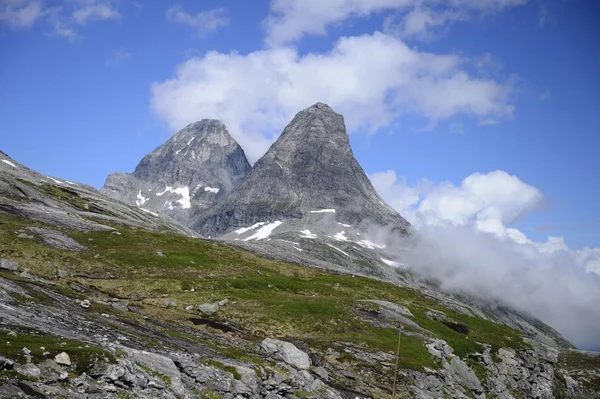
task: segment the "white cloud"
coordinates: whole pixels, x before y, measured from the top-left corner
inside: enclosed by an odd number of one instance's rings
[[[113,20],[119,20],[121,16],[110,0],[72,0],[63,2],[59,5],[49,5],[41,0],[0,0],[0,22],[14,28],[23,27],[31,27],[40,22],[45,22],[52,30],[51,35],[65,38],[70,42],[76,42],[80,37],[75,27],[77,25],[84,26],[94,21]]]
[[[43,11],[41,1],[37,0],[3,0],[0,4],[0,22],[14,28],[27,28],[32,26],[37,20],[43,16]]]
[[[542,193],[536,188],[502,171],[498,171],[485,174],[475,173],[464,179],[461,184],[421,182],[412,187],[390,170],[369,175],[373,185],[384,199],[417,227],[414,239],[401,238],[402,243],[392,241],[399,239],[388,235],[388,248],[412,248],[412,251],[398,251],[394,260],[408,264],[419,274],[436,278],[444,289],[470,293],[491,302],[498,301],[513,308],[530,313],[556,328],[576,344],[587,348],[598,347],[600,334],[600,310],[597,305],[600,300],[600,248],[570,249],[562,237],[549,236],[545,242],[534,242],[522,232],[509,225],[535,208],[543,199]]]
[[[71,17],[78,25],[85,25],[91,21],[114,20],[118,20],[122,17],[117,10],[108,2],[96,1],[91,1],[83,1],[79,7],[73,11]]]
[[[350,132],[359,128],[375,130],[388,124],[406,113],[416,114],[434,121],[465,114],[478,120],[511,117],[513,110],[510,84],[470,76],[462,67],[465,60],[454,55],[439,55],[422,52],[410,48],[398,38],[376,32],[371,35],[341,38],[330,52],[301,54],[293,47],[272,48],[247,54],[210,52],[202,57],[193,58],[180,65],[174,78],[163,82],[155,82],[152,86],[152,108],[175,130],[201,118],[220,118],[254,161],[263,154],[272,140],[298,111],[319,101],[325,102],[344,115]]]
[[[469,19],[481,15],[502,10],[506,8],[524,4],[527,0],[453,0],[447,1],[435,0],[272,0],[270,8],[271,13],[265,22],[267,33],[266,42],[273,47],[299,40],[305,35],[325,35],[329,26],[340,23],[352,17],[364,17],[385,11],[400,13],[392,19],[387,21],[387,27],[392,31],[402,35],[402,37],[432,38],[432,33],[429,29],[439,29],[452,22]],[[394,27],[393,20],[399,25]]]
[[[203,36],[229,24],[229,20],[226,9],[222,8],[213,9],[200,12],[194,15],[186,12],[179,4],[175,4],[166,11],[166,16],[168,21],[188,26],[194,29],[199,36]]]

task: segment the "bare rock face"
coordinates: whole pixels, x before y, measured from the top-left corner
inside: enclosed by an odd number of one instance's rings
[[[206,236],[219,236],[238,228],[243,228],[261,222],[289,219],[300,219],[317,210],[336,209],[336,220],[346,224],[358,225],[367,219],[381,225],[390,225],[404,230],[410,225],[397,212],[383,202],[353,155],[342,115],[336,113],[326,104],[318,103],[297,114],[270,149],[254,166],[249,176],[224,199],[207,212],[194,212],[191,227]]]
[[[216,202],[240,182],[250,170],[250,166],[241,147],[229,134],[225,126],[218,120],[205,119],[188,125],[165,143],[143,158],[132,174],[116,173],[109,175],[101,191],[105,195],[132,205],[138,206],[153,212],[165,214],[186,224],[191,208],[206,209]]]

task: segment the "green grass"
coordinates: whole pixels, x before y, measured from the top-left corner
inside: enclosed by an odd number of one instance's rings
[[[2,344],[0,347],[0,355],[21,363],[26,363],[26,358],[22,351],[24,347],[31,351],[32,363],[40,362],[46,359],[53,359],[55,355],[65,351],[69,356],[74,370],[79,374],[88,371],[97,359],[104,359],[109,362],[114,363],[116,360],[113,355],[100,348],[92,346],[82,342],[60,338],[32,329],[16,326],[5,326],[11,331],[18,334],[15,336],[9,335],[9,331],[4,330],[0,330],[0,341]],[[44,351],[50,352],[48,356],[43,356]]]
[[[140,299],[131,302],[142,308],[142,313],[171,326],[178,325],[201,329],[190,322],[189,318],[198,315],[183,311],[184,305],[227,299],[231,301],[212,317],[218,320],[227,320],[238,327],[244,339],[255,342],[267,336],[299,339],[325,351],[333,342],[353,342],[363,346],[365,350],[395,352],[397,341],[397,328],[376,327],[355,310],[364,307],[363,299],[380,299],[404,305],[415,315],[413,319],[436,337],[446,340],[460,357],[480,350],[479,342],[490,344],[495,349],[502,347],[520,348],[527,347],[516,330],[478,318],[454,313],[415,290],[365,278],[339,275],[309,268],[261,258],[253,254],[219,243],[172,234],[158,233],[129,228],[119,228],[120,236],[103,231],[69,233],[72,237],[88,247],[87,251],[75,253],[53,249],[29,239],[15,239],[16,232],[31,223],[0,214],[0,249],[0,256],[17,261],[37,274],[56,281],[56,290],[63,290],[71,296],[76,296],[66,285],[68,281],[75,281],[87,286],[91,285],[105,296],[129,299],[134,291]],[[435,364],[421,341],[416,337],[403,336],[399,367],[421,370],[425,366],[434,368]],[[469,333],[462,334],[437,321],[431,320],[423,314],[429,309],[442,310],[450,318],[466,325]],[[72,275],[87,274],[95,279],[77,278],[55,279],[55,268],[68,269]],[[166,299],[176,300],[177,307],[165,309],[163,305]],[[93,306],[92,310],[108,313],[116,311]],[[2,274],[14,279],[14,274]],[[117,278],[107,278],[111,273]],[[165,256],[157,256],[159,250]]]

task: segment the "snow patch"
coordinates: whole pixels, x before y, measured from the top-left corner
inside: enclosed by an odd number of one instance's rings
[[[353,226],[346,224],[345,224],[338,222],[338,224],[344,227],[349,228]]]
[[[368,240],[362,240],[355,243],[365,248],[372,249],[384,249],[385,247],[385,245],[376,244]]]
[[[56,183],[61,185],[64,184],[63,182],[48,176],[45,176],[49,179]]]
[[[136,204],[138,207],[144,205],[149,199],[144,197],[141,192],[141,190],[140,189],[136,197]]]
[[[303,251],[303,249],[296,247],[293,248],[301,252]]]
[[[307,229],[307,230],[300,231],[302,239],[303,238],[308,238],[313,239],[317,238],[317,235],[310,232],[311,231]]]
[[[189,140],[187,144],[188,146],[194,141],[195,137],[194,137],[190,140]]]
[[[187,209],[191,207],[190,197],[189,192],[189,187],[185,186],[185,187],[174,188],[170,186],[166,186],[165,191],[160,193],[156,193],[157,196],[161,196],[168,192],[180,195],[182,198],[176,201],[183,207],[181,208]],[[169,203],[169,209],[173,209],[172,205],[168,200],[166,204]]]
[[[333,236],[333,238],[339,241],[349,241],[347,237],[345,235],[345,231],[341,231]]]
[[[276,221],[274,222],[273,222],[263,226],[258,230],[251,236],[244,239],[243,241],[256,240],[261,240],[269,237],[273,230],[283,223],[282,221]]]
[[[394,267],[399,267],[400,265],[399,263],[394,261],[383,258],[380,258],[382,262],[389,266]]]
[[[165,191],[164,191],[160,193],[156,193],[157,196],[161,196],[168,192],[171,192],[172,188],[171,186],[166,186]]]
[[[250,230],[256,229],[257,228],[265,224],[265,222],[259,222],[249,227],[246,227],[235,230],[235,233],[238,234],[242,234]]]
[[[3,160],[1,161],[13,167],[14,168],[16,168],[16,165],[11,162],[7,160]]]
[[[65,182],[70,185],[75,185],[76,183],[69,181],[66,180]]]
[[[310,211],[310,213],[336,213],[336,210],[334,209],[320,209],[322,210]]]
[[[205,187],[204,186],[204,191],[207,192],[211,192],[217,194],[220,190],[219,188]]]
[[[190,196],[189,193],[189,187],[185,186],[186,187],[181,187],[174,190],[175,193],[179,194],[182,198],[176,201],[177,202],[181,204],[182,208],[186,209],[191,208]]]
[[[340,252],[348,257],[350,257],[350,255],[342,250],[332,245],[327,243],[328,246]]]
[[[279,241],[285,242],[296,246],[300,244],[296,242],[295,242],[282,239],[279,239]]]
[[[147,209],[143,208],[140,207],[139,209],[147,213],[151,214],[155,216],[157,216],[159,215]]]

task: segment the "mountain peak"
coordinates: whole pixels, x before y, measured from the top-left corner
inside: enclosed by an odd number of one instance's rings
[[[166,142],[144,157],[137,166],[132,174],[115,173],[109,176],[102,190],[107,195],[133,205],[141,206],[155,212],[164,212],[187,224],[189,210],[193,206],[207,208],[238,184],[251,168],[246,158],[243,150],[228,132],[225,126],[221,121],[213,119],[204,119],[188,125],[174,135]]]
[[[192,216],[194,227],[203,234],[212,236],[224,234],[235,228],[281,219],[300,219],[316,210],[334,209],[339,222],[360,225],[363,221],[370,220],[379,224],[390,225],[406,228],[408,224],[396,211],[384,204],[352,153],[343,117],[326,104],[317,103],[298,113],[286,127],[278,139],[264,156],[257,161],[249,175],[221,202],[204,214]]]

